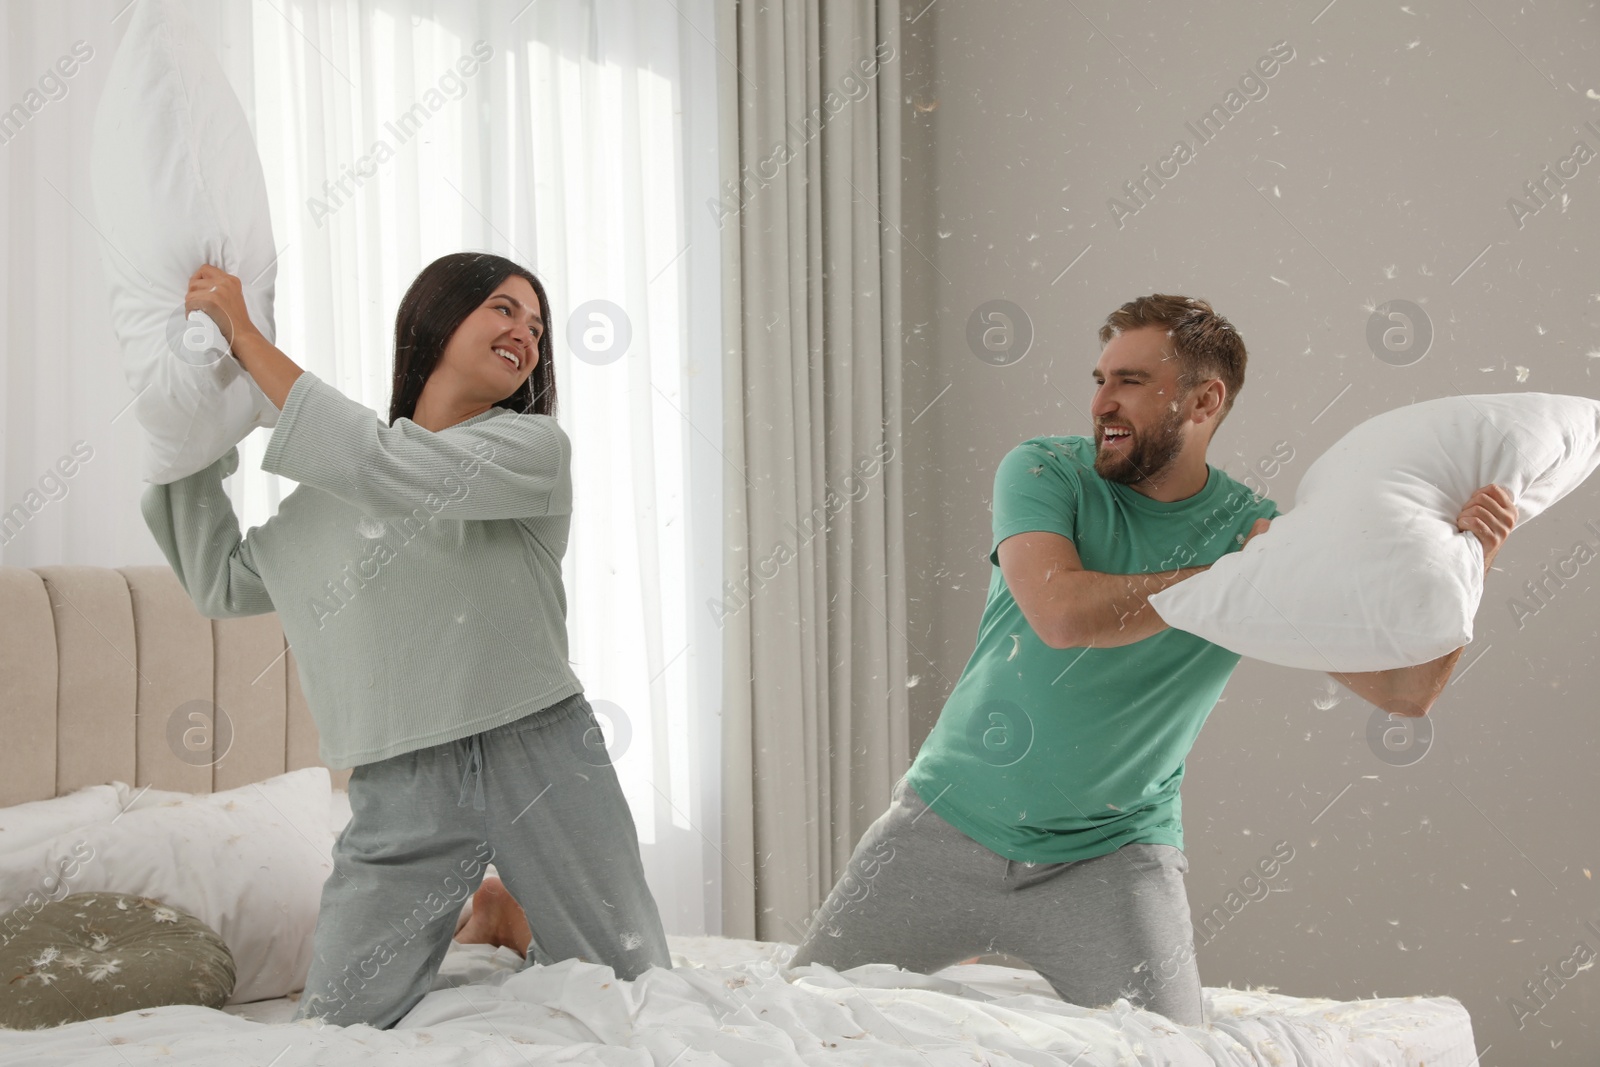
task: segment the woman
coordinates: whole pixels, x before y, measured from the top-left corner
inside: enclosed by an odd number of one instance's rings
[[[261,466],[300,482],[273,518],[244,537],[220,482],[238,466],[237,448],[188,478],[146,490],[141,507],[156,540],[203,615],[218,618],[277,611],[320,735],[320,756],[329,767],[349,767],[352,818],[338,839],[314,934],[313,959],[297,1016],[390,1028],[430,989],[461,912],[491,861],[528,916],[530,964],[575,957],[610,965],[622,979],[670,962],[657,909],[645,881],[634,825],[580,682],[568,666],[562,571],[572,503],[569,442],[556,419],[549,301],[534,274],[497,255],[458,253],[434,261],[413,281],[397,312],[390,424],[289,360],[250,323],[239,279],[208,265],[194,273],[184,305],[216,320],[238,361],[281,410]]]

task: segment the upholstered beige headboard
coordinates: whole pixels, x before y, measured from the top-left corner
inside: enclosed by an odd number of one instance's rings
[[[201,616],[168,565],[105,568],[88,566],[0,567],[0,806],[47,798],[114,780],[200,794],[235,787],[319,763],[316,731],[276,614],[213,621]],[[225,717],[232,730],[224,752],[216,722]],[[334,787],[344,787],[349,771],[333,772]]]

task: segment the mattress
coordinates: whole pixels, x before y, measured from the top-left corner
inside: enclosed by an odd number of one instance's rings
[[[1459,1001],[1443,996],[1344,1001],[1290,997],[1260,990],[1204,989],[1207,1027],[1190,1029],[1121,1002],[1098,1011],[1064,1004],[1035,972],[985,965],[955,966],[928,977],[877,964],[837,973],[821,966],[784,969],[793,946],[711,937],[670,937],[674,969],[650,971],[631,983],[616,980],[609,968],[573,961],[527,969],[509,949],[452,944],[432,991],[391,1031],[292,1021],[293,997],[231,1006],[222,1011],[176,1005],[30,1032],[0,1030],[0,1060],[8,1064],[175,1065],[236,1063],[292,1067],[297,1064],[514,1065],[549,1063],[653,1067],[840,1063],[897,1065],[1060,1064],[1075,1067],[1206,1065],[1471,1067],[1477,1061],[1469,1016]]]

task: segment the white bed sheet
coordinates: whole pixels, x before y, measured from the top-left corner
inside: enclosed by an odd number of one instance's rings
[[[957,966],[927,977],[876,964],[839,974],[820,966],[780,971],[793,946],[707,937],[670,937],[675,969],[649,972],[634,983],[618,982],[607,968],[572,961],[524,971],[510,950],[453,944],[433,990],[392,1030],[288,1022],[296,1003],[289,998],[232,1006],[223,1011],[188,1006],[160,1008],[31,1032],[0,1030],[0,1061],[8,1064],[175,1065],[250,1064],[283,1067],[312,1063],[430,1065],[598,1064],[633,1067],[847,1063],[897,1065],[1060,1064],[1078,1067],[1205,1065],[1473,1067],[1476,1057],[1469,1016],[1459,1001],[1444,996],[1344,1002],[1209,987],[1204,992],[1209,1028],[1181,1027],[1120,1002],[1111,1009],[1091,1010],[1064,1004],[1034,972],[982,965]]]

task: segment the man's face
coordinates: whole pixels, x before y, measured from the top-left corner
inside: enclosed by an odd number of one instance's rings
[[[1179,456],[1187,440],[1185,425],[1189,422],[1188,397],[1178,389],[1179,365],[1166,330],[1158,325],[1127,331],[1108,341],[1093,372],[1097,387],[1091,409],[1096,447],[1094,468],[1101,478],[1130,485],[1155,484]]]

